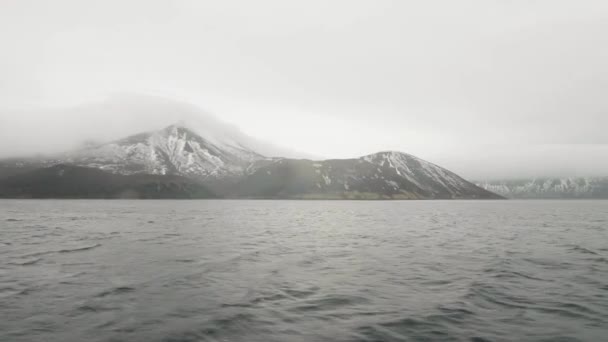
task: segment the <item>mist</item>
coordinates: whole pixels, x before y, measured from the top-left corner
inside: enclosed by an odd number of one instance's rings
[[[0,131],[1,140],[0,157],[14,157],[38,155],[49,155],[78,149],[88,145],[106,143],[144,132],[155,131],[174,124],[190,127],[203,136],[223,136],[237,137],[262,154],[271,157],[281,156],[288,157],[316,158],[303,152],[299,152],[248,136],[235,125],[223,121],[191,104],[161,97],[122,93],[114,94],[103,100],[64,108],[19,110],[0,113],[1,122]]]
[[[349,158],[384,150],[398,150],[416,155],[473,179],[600,175],[608,175],[608,114],[608,73],[606,32],[608,28],[608,4],[603,1],[440,1],[418,2],[390,1],[311,1],[298,3],[278,1],[234,1],[212,2],[190,1],[4,1],[0,7],[0,157],[55,153],[76,148],[87,141],[108,141],[182,121],[239,131],[257,141],[266,153],[309,158]]]

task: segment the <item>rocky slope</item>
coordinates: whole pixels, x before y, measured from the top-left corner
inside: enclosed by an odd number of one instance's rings
[[[477,185],[485,189],[509,198],[538,199],[608,199],[608,177],[592,177],[584,178],[580,177],[578,178],[544,178],[517,180],[509,180],[477,182]]]

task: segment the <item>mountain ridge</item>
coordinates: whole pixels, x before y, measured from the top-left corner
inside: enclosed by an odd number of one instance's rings
[[[304,159],[279,159],[269,162],[243,178],[235,185],[240,196],[255,198],[272,198],[359,199],[441,199],[480,198],[497,199],[501,197],[478,187],[447,170],[418,158],[404,153],[393,151],[384,151],[358,158],[346,159],[330,159],[322,161],[316,161]]]
[[[87,169],[93,169],[124,176],[140,176],[149,175],[173,177],[185,177],[205,186],[218,196],[229,198],[309,198],[380,199],[446,199],[479,198],[496,199],[502,197],[479,187],[446,169],[409,154],[395,151],[384,151],[357,158],[318,160],[266,157],[235,141],[208,138],[199,134],[183,124],[174,124],[158,130],[136,134],[104,144],[88,146],[84,148],[45,159],[16,161],[0,163],[0,171],[16,174],[20,166],[24,172],[34,172],[61,164]],[[104,179],[109,177],[97,175]]]
[[[487,181],[474,182],[479,186],[485,189],[496,193],[508,198],[521,199],[608,199],[608,177],[537,177],[539,178]]]
[[[209,140],[202,137],[184,125],[173,124],[157,131],[141,133],[89,149],[82,150],[65,157],[68,162],[76,165],[99,168],[116,173],[127,174],[143,173],[158,174],[178,174],[186,176],[197,176],[203,178],[239,175],[247,164],[263,157],[254,151],[240,145]]]

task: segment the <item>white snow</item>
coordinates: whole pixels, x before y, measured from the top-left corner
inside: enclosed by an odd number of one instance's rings
[[[210,177],[218,177],[242,174],[253,161],[263,159],[263,157],[252,151],[241,147],[237,147],[225,141],[218,145],[184,127],[173,125],[162,130],[135,136],[96,147],[79,151],[68,156],[68,160],[76,165],[88,166],[94,164],[104,164],[108,170],[117,173],[126,174],[141,173],[166,174],[173,170],[179,174],[191,176]]]
[[[381,172],[381,166],[392,168],[396,174],[407,179],[410,182],[414,184],[421,189],[429,191],[433,191],[433,186],[439,185],[453,195],[457,195],[470,185],[460,177],[453,173],[436,165],[413,156],[404,153],[389,151],[391,152],[383,152],[362,157],[361,159],[379,166],[378,171]],[[379,178],[385,178],[383,175]]]

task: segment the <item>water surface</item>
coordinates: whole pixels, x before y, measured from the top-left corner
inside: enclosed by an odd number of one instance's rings
[[[0,341],[403,341],[602,341],[608,334],[608,201],[415,201],[393,202],[309,201],[22,201],[0,200]]]

